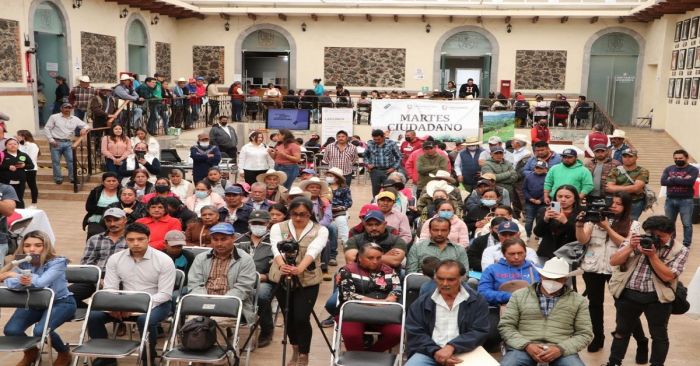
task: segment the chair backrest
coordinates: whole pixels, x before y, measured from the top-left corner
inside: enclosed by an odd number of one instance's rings
[[[94,295],[91,302],[91,311],[115,311],[136,312],[145,313],[149,311],[151,307],[152,299],[148,293],[142,292],[127,291],[105,290],[99,290]]]
[[[297,107],[297,103],[294,101],[283,101],[282,103],[282,107],[288,109],[296,109]]]
[[[211,250],[212,249],[208,247],[189,246],[185,246],[182,251],[189,252],[195,257],[200,254]]]
[[[367,324],[379,325],[390,324],[401,324],[403,316],[403,306],[398,303],[376,305],[372,305],[367,303],[355,302],[345,302],[341,308],[340,315],[341,322],[359,322]]]
[[[50,288],[30,289],[16,289],[0,288],[0,308],[23,308],[28,307],[37,310],[44,310],[50,308],[52,304],[54,296],[54,292]]]
[[[188,294],[181,298],[179,306],[180,316],[216,316],[234,318],[240,318],[242,306],[242,300],[237,297],[231,296]]]
[[[404,279],[403,299],[403,303],[406,309],[408,309],[414,301],[418,298],[420,289],[423,285],[431,280],[431,278],[420,273],[409,273]]]
[[[98,266],[92,265],[68,265],[66,271],[66,279],[68,283],[96,284],[100,281],[101,277],[101,270]]]
[[[177,269],[176,270],[176,277],[173,291],[178,291],[182,289],[184,286],[185,279],[186,275],[184,271]]]

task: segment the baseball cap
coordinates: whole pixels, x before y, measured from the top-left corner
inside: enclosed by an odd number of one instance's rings
[[[500,137],[498,136],[491,136],[488,140],[488,144],[493,145],[502,143],[502,141]]]
[[[210,234],[221,233],[219,234],[232,235],[236,232],[235,231],[232,225],[228,223],[219,223],[212,226],[209,230]]]
[[[316,175],[316,171],[315,170],[310,168],[305,168],[307,169],[303,169],[302,172],[303,174],[307,174]]]
[[[388,198],[395,202],[396,198],[394,194],[394,193],[387,191],[383,191],[379,193],[376,198],[377,200],[378,201],[383,198]]]
[[[637,155],[637,151],[633,149],[629,148],[626,149],[622,151],[622,155],[638,156]]]
[[[422,148],[425,149],[430,149],[435,148],[435,142],[433,141],[428,140],[422,143]]]
[[[225,189],[225,195],[227,194],[242,195],[243,193],[243,189],[239,186],[230,186]]]
[[[73,106],[71,103],[66,103],[68,102],[64,103],[61,106],[62,110],[64,108],[71,108],[72,110]]]
[[[519,232],[519,229],[517,225],[513,222],[509,220],[501,223],[498,227],[497,231],[500,233],[508,232],[515,233]]]
[[[385,222],[385,218],[384,214],[380,211],[370,211],[364,217],[362,222],[366,222],[372,219],[379,221],[381,223]]]
[[[10,118],[6,113],[0,112],[0,121],[4,121],[9,122],[10,120]]]
[[[603,144],[597,144],[593,147],[593,151],[603,150],[607,150],[608,149],[607,145]]]
[[[492,152],[490,153],[503,153],[505,150],[500,146],[493,146],[495,147],[491,147],[490,151]]]
[[[179,230],[172,230],[167,232],[164,238],[164,239],[170,247],[171,246],[185,246],[186,244],[186,238],[184,232],[183,232]]]
[[[478,181],[476,185],[477,187],[483,185],[491,185],[491,181],[486,179],[482,179]]]
[[[378,206],[375,204],[367,204],[363,205],[359,213],[359,217],[361,217],[361,218],[365,216],[371,211],[376,211],[380,210]]]
[[[537,161],[537,163],[535,165],[536,168],[541,168],[548,169],[548,163],[540,160],[541,161]]]
[[[122,218],[126,217],[126,212],[119,208],[114,207],[106,210],[103,215],[103,218],[109,217]]]
[[[268,223],[271,219],[269,212],[264,210],[253,210],[250,215],[248,222],[250,223],[255,222],[259,222]]]
[[[566,148],[568,149],[564,149],[561,155],[563,156],[576,157],[577,157],[577,151],[571,148]]]
[[[196,80],[200,81],[204,81],[205,79],[204,77],[200,76],[199,76],[195,78],[197,79]]]
[[[482,179],[485,179],[490,180],[495,182],[496,181],[496,177],[494,173],[482,173],[481,176]]]

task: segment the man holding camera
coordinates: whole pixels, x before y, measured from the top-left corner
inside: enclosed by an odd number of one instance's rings
[[[673,240],[675,225],[673,221],[664,216],[652,216],[644,222],[642,228],[648,234],[643,236],[634,235],[622,244],[616,253],[611,256],[610,263],[614,267],[609,286],[611,292],[616,300],[616,327],[607,366],[619,366],[624,358],[632,329],[641,314],[645,314],[652,340],[651,355],[649,360],[652,365],[663,365],[669,349],[668,324],[679,276],[683,271],[689,253],[687,248],[680,243]]]

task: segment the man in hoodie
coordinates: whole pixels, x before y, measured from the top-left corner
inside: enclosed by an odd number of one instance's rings
[[[482,167],[482,174],[491,173],[495,174],[496,178],[496,185],[505,188],[509,193],[509,197],[514,197],[514,183],[518,180],[518,176],[513,164],[505,160],[504,154],[505,152],[503,148],[499,146],[491,148],[491,158],[486,161]]]
[[[545,203],[549,205],[554,194],[558,188],[563,185],[571,185],[576,188],[579,193],[580,198],[583,199],[593,190],[593,182],[591,173],[577,158],[577,151],[571,148],[567,148],[562,153],[562,163],[550,168],[545,178],[544,189],[544,195]]]

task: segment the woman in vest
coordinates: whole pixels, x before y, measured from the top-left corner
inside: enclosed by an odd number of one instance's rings
[[[274,225],[271,229],[270,236],[274,259],[269,275],[270,281],[280,284],[275,295],[285,314],[288,327],[291,331],[288,335],[293,348],[293,354],[287,366],[307,366],[312,334],[310,316],[317,298],[322,277],[320,262],[320,255],[328,240],[328,230],[316,222],[312,202],[304,197],[298,197],[291,201],[289,208],[289,215],[291,219]],[[298,249],[291,252],[281,252],[278,247],[279,242],[289,243],[290,240],[298,244]],[[285,309],[287,296],[289,296],[289,308]]]
[[[393,302],[399,302],[401,298],[401,286],[398,274],[390,267],[382,262],[383,251],[380,245],[375,243],[367,243],[359,246],[356,262],[348,264],[339,270],[336,280],[339,290],[339,306],[349,300]],[[364,331],[370,329],[381,333],[377,342],[368,348],[370,352],[385,352],[399,343],[402,330],[400,324],[387,324],[379,326],[371,326],[358,322],[343,322],[342,336],[346,349],[350,351],[365,351],[364,338]]]
[[[612,195],[612,201],[607,209],[613,216],[608,218],[604,217],[598,223],[585,218],[585,212],[580,212],[576,225],[576,240],[585,246],[586,250],[581,262],[581,268],[584,272],[583,277],[586,287],[586,295],[589,300],[589,307],[594,336],[593,340],[588,347],[588,352],[596,352],[603,348],[605,338],[603,318],[604,314],[603,307],[606,284],[612,276],[612,268],[610,264],[610,256],[617,251],[619,246],[633,234],[643,234],[640,223],[631,219],[631,196],[625,192],[617,192]],[[641,322],[638,318],[633,327],[633,335],[637,342],[637,361],[646,360],[648,356],[648,341],[641,326]]]

